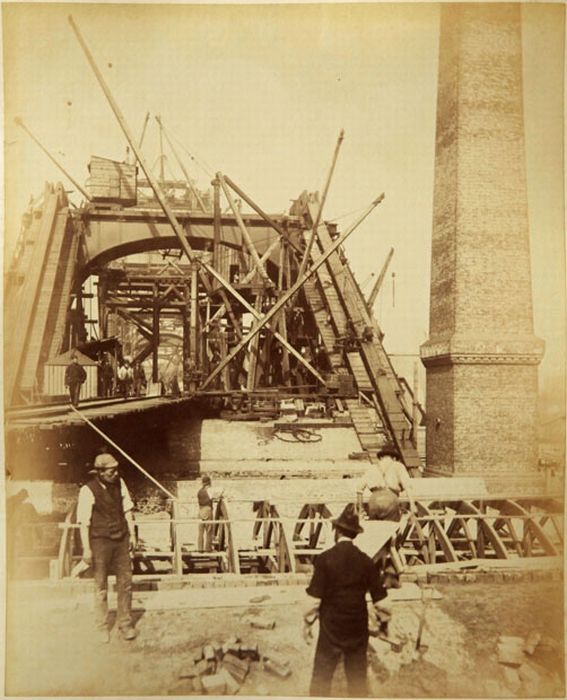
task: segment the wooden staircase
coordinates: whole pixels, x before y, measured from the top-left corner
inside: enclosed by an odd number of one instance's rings
[[[337,340],[341,337],[348,339],[350,333],[353,347],[345,353],[346,360],[358,388],[376,407],[375,413],[399,449],[406,467],[415,474],[421,463],[415,444],[410,414],[404,400],[404,390],[397,376],[382,342],[382,333],[371,312],[348,264],[337,251],[317,270],[316,279],[312,286],[318,288],[319,298],[315,300],[315,293],[306,292],[308,301],[311,305],[318,323],[324,312],[320,308],[321,302],[325,303],[327,316],[331,316]],[[366,409],[356,411],[353,402],[349,402],[357,417],[353,421],[364,448],[372,452],[379,443],[379,432],[367,430],[368,425],[364,417]],[[318,231],[318,237],[311,251],[312,260],[316,261],[333,243],[326,225],[320,225]],[[305,202],[307,212],[313,222],[316,216],[315,203]],[[322,333],[324,345],[328,347]],[[358,419],[360,430],[356,427]]]

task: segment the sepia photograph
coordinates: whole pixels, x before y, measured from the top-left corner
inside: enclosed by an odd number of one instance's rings
[[[3,694],[7,697],[198,697],[565,698],[564,517],[566,447],[565,8],[562,2],[466,2],[179,3],[1,2],[3,105],[3,471],[0,507],[3,524]]]

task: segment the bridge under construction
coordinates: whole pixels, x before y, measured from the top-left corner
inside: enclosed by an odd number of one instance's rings
[[[363,293],[346,258],[344,242],[384,199],[380,193],[344,231],[322,215],[344,134],[339,135],[323,193],[300,192],[286,214],[270,214],[225,173],[217,172],[207,193],[199,190],[183,166],[161,118],[157,119],[160,137],[169,144],[184,173],[184,180],[167,180],[163,170],[156,176],[141,151],[144,136],[135,139],[75,23],[71,24],[126,139],[131,153],[125,162],[92,156],[85,188],[64,173],[84,196],[80,206],[71,205],[63,184],[48,185],[24,215],[18,247],[7,271],[5,301],[5,389],[8,435],[25,442],[26,436],[78,425],[106,440],[114,417],[164,410],[166,406],[210,411],[225,421],[262,421],[294,442],[310,442],[318,431],[348,429],[359,445],[340,468],[343,476],[357,477],[365,463],[376,462],[376,452],[386,441],[395,444],[414,483],[417,512],[398,523],[368,523],[367,551],[376,558],[386,551],[397,568],[438,566],[473,567],[481,560],[504,561],[560,556],[562,548],[562,503],[554,497],[488,491],[479,480],[420,479],[425,466],[420,440],[427,421],[414,384],[397,374],[383,343],[385,337],[372,311],[392,255],[388,257],[369,295]],[[191,511],[193,500],[165,490],[164,520],[138,517],[139,536],[146,546],[136,554],[135,565],[139,576],[183,576],[189,573],[296,573],[328,543],[331,519],[352,496],[341,480],[323,477],[299,495],[287,489],[286,479],[271,498],[257,491],[235,505],[220,500],[214,519],[214,552],[199,552],[194,544],[198,520]],[[21,575],[25,575],[27,561],[44,562],[53,578],[67,578],[80,558],[74,508],[59,522],[26,524],[34,532],[21,556]],[[99,374],[103,355],[114,370],[125,357],[148,368],[145,396],[103,396]],[[87,360],[89,376],[80,410],[72,410],[63,399],[62,367],[77,350]],[[8,450],[8,463],[16,481],[19,469]],[[36,534],[51,527],[56,536],[46,538]]]

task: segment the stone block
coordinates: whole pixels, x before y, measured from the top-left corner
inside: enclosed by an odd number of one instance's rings
[[[539,632],[533,630],[529,632],[529,633],[525,641],[524,646],[524,650],[527,654],[531,656],[534,652],[541,640],[542,636]]]
[[[521,682],[518,670],[516,668],[512,668],[508,666],[503,666],[504,681],[507,687],[515,694],[519,692],[521,688]]]
[[[211,675],[202,677],[201,680],[203,688],[208,695],[222,695],[226,694],[226,679],[224,674],[218,673]]]
[[[291,668],[287,665],[279,663],[273,659],[267,658],[264,662],[264,670],[279,678],[288,678],[291,674]]]
[[[524,642],[523,638],[519,637],[500,636],[498,644],[498,659],[499,663],[509,666],[518,667],[522,665],[525,661],[524,650]]]
[[[275,620],[258,620],[250,620],[250,626],[257,629],[270,630],[274,629],[276,625]]]

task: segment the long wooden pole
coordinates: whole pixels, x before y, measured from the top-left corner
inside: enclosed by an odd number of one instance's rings
[[[90,51],[72,17],[70,15],[68,20],[99,83],[122,129],[136,156],[159,203],[180,243],[182,249],[191,263],[198,263],[229,292],[258,320],[262,317],[250,303],[212,266],[203,260],[198,261],[185,235],[184,231],[166,200],[164,195],[137,145],[127,124]],[[277,332],[275,336],[321,383],[325,384],[324,380],[318,371],[307,362],[304,357]],[[237,333],[240,337],[241,332],[225,292],[221,290],[221,298],[226,308]],[[201,280],[208,294],[212,293],[211,282],[202,274]]]
[[[367,306],[370,313],[372,313],[372,309],[382,285],[390,262],[393,256],[394,252],[394,248],[392,247],[389,252],[377,279],[368,297],[367,302]]]
[[[267,273],[243,220],[230,191],[222,173],[216,172],[216,178],[220,183],[226,198],[232,210],[245,242],[256,268],[264,280],[271,285],[273,284]]]
[[[159,203],[180,243],[182,249],[192,264],[198,262],[183,230],[152,173],[140,149],[136,143],[125,119],[93,57],[71,15],[68,20],[99,83],[113,111],[126,138],[133,150]],[[226,289],[242,304],[250,310],[254,309],[215,269],[203,261],[201,261],[202,266]],[[238,335],[242,334],[232,311],[225,292],[221,290],[221,296]],[[208,294],[212,293],[212,288],[207,278],[201,274],[201,280]]]
[[[65,169],[49,152],[34,135],[25,124],[21,118],[17,117],[15,119],[15,123],[23,129],[45,154],[54,164],[88,201],[92,199],[90,195]]]
[[[369,206],[354,223],[342,234],[333,243],[321,256],[306,272],[303,277],[298,279],[290,288],[258,322],[253,327],[249,332],[233,349],[226,359],[221,362],[205,380],[199,389],[204,389],[214,378],[242,349],[286,304],[297,292],[314,273],[345,241],[351,234],[384,198],[384,194],[380,194]]]
[[[138,143],[140,149],[142,148],[145,136],[147,125],[149,121],[150,115],[150,114],[149,110],[146,114],[143,126],[142,131],[139,142]]]
[[[231,189],[265,220],[282,238],[286,239],[289,243],[297,252],[301,253],[301,248],[290,239],[286,230],[279,225],[275,220],[266,213],[237,185],[225,174],[224,179]]]
[[[105,441],[113,447],[119,452],[135,467],[156,485],[170,498],[174,501],[178,500],[176,496],[175,496],[158,481],[137,462],[129,455],[105,433],[94,424],[81,412],[77,408],[71,404],[70,406],[73,411],[88,425],[96,432],[103,437]]]
[[[275,250],[281,243],[281,239],[276,238],[270,245],[266,250],[260,259],[260,261],[263,265],[267,262],[271,255]],[[241,283],[243,286],[252,280],[255,274],[255,268],[250,271],[242,278]]]
[[[324,206],[338,157],[339,152],[344,136],[344,130],[341,130],[338,138],[329,172],[327,178],[322,196],[317,213],[307,245],[299,268],[297,276],[299,280],[304,274],[309,262],[311,250],[316,237]]]

